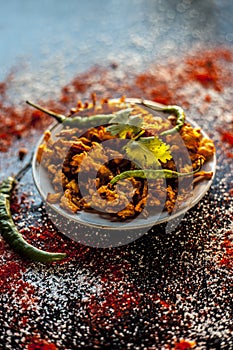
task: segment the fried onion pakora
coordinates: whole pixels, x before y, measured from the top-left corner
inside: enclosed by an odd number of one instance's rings
[[[168,109],[165,118],[163,113],[156,113],[146,106],[128,102],[123,98],[118,101],[114,100],[104,101],[98,105],[90,105],[77,109],[78,121],[82,116],[86,121],[90,117],[93,125],[94,115],[100,117],[107,122],[89,127],[87,122],[84,128],[74,123],[65,124],[57,135],[52,137],[49,131],[45,132],[44,143],[38,148],[37,160],[48,172],[49,177],[54,189],[54,193],[49,193],[47,199],[50,204],[59,203],[61,208],[73,213],[81,211],[94,211],[118,220],[130,219],[141,213],[145,216],[162,206],[163,210],[171,214],[175,206],[187,199],[195,183],[202,180],[208,180],[212,177],[212,173],[203,171],[202,167],[213,155],[215,151],[213,142],[202,135],[201,130],[190,125],[185,119],[183,114],[177,115],[174,107]],[[188,186],[184,185],[187,178],[192,178]],[[178,191],[178,186],[183,183],[182,189]],[[147,185],[150,178],[150,186]]]

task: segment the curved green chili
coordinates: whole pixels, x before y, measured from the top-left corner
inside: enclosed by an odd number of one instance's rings
[[[88,127],[94,127],[98,125],[107,124],[108,124],[115,115],[113,114],[102,114],[90,116],[81,116],[67,117],[63,115],[55,113],[55,112],[48,110],[29,101],[26,101],[26,103],[35,108],[51,116],[56,119],[59,123],[64,123],[64,125],[76,127],[80,128],[85,127],[88,125]]]
[[[12,218],[10,208],[10,198],[13,187],[16,183],[16,179],[12,177],[9,177],[2,181],[0,188],[0,229],[2,237],[7,241],[14,251],[25,257],[29,258],[32,260],[42,262],[44,263],[57,261],[62,259],[67,255],[62,253],[54,253],[45,251],[38,249],[27,242],[24,239],[17,229]]]
[[[60,123],[65,123],[65,125],[79,127],[81,128],[87,126],[92,127],[103,124],[108,124],[112,119],[116,115],[112,114],[103,114],[91,116],[83,116],[67,117],[63,115],[54,112],[46,109],[38,105],[33,103],[30,101],[26,101],[26,103],[35,108],[51,116],[56,119]],[[152,105],[143,100],[142,99],[141,104],[153,110],[171,113],[173,113],[177,116],[176,125],[175,127],[165,131],[159,135],[164,136],[177,132],[181,129],[184,124],[185,120],[185,114],[183,109],[179,106],[173,105],[163,106],[159,106]]]
[[[202,165],[202,161],[200,158],[200,166],[195,170],[190,172],[182,173],[174,171],[167,169],[161,169],[157,170],[153,169],[148,169],[140,170],[142,169],[136,170],[131,170],[125,171],[116,176],[110,181],[110,185],[113,185],[120,180],[132,177],[136,177],[144,179],[153,179],[151,180],[166,178],[166,179],[170,178],[174,178],[190,176],[194,174],[199,171],[200,171]]]
[[[164,136],[171,134],[173,134],[177,132],[181,129],[184,124],[185,120],[185,114],[183,109],[179,106],[174,105],[160,106],[159,105],[157,106],[149,104],[143,100],[141,103],[148,108],[153,109],[151,110],[166,112],[175,114],[177,118],[175,127],[172,128],[163,132],[159,135]]]

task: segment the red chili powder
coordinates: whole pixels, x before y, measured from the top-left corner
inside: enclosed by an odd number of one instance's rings
[[[111,321],[123,318],[130,314],[131,310],[135,310],[141,307],[140,305],[148,305],[150,304],[156,308],[160,307],[162,309],[169,309],[171,304],[161,299],[159,295],[155,292],[153,296],[148,300],[146,295],[141,293],[133,284],[129,282],[126,288],[121,289],[121,284],[119,279],[119,289],[113,288],[112,289],[111,280],[113,281],[115,287],[115,276],[112,276],[109,270],[110,279],[102,279],[102,284],[103,288],[98,291],[98,295],[93,295],[88,302],[87,307],[89,314],[91,318],[92,324],[98,323],[102,322],[99,320],[107,320],[111,317]]]
[[[1,292],[5,292],[10,289],[11,289],[12,285],[12,283],[14,283],[19,280],[20,280],[22,273],[22,264],[18,263],[14,261],[8,261],[7,263],[3,263],[0,267],[0,288]]]
[[[95,67],[77,76],[69,83],[61,89],[61,96],[59,101],[52,101],[40,102],[45,108],[49,108],[59,113],[65,113],[81,99],[96,90],[97,98],[126,95],[130,97],[143,97],[167,104],[178,103],[185,106],[189,103],[188,98],[185,94],[183,89],[193,83],[201,84],[204,88],[210,88],[220,91],[226,86],[232,84],[233,79],[226,62],[232,62],[233,56],[231,51],[220,48],[207,51],[197,52],[181,59],[168,61],[162,64],[154,64],[147,72],[138,74],[129,74],[125,71],[125,78],[119,83],[115,76],[115,68],[107,68]],[[12,77],[8,76],[4,82],[0,83],[0,151],[6,152],[12,144],[14,140],[31,133],[31,129],[43,129],[51,122],[51,118],[38,111],[26,106],[18,108],[10,103],[8,92]],[[20,296],[24,296],[26,290],[30,298],[33,294],[33,287],[21,280],[25,262],[13,261],[13,257],[8,255],[9,248],[1,244],[0,249],[6,257],[4,264],[0,266],[0,291],[14,291]],[[137,291],[121,293],[116,290],[108,295],[104,295],[102,300],[93,297],[89,306],[91,315],[107,316],[111,306],[117,318],[128,311],[131,307],[136,307],[140,299],[140,295]],[[30,227],[30,233],[21,231],[30,243],[35,243],[36,239],[45,243],[46,250],[57,251],[57,245],[60,250],[68,253],[68,258],[88,258],[89,251],[88,247],[82,248],[77,244],[69,244],[69,240],[58,235],[54,239],[54,231],[40,226]],[[27,350],[43,349],[56,350],[56,346],[43,340],[31,340]],[[232,250],[229,236],[227,236],[223,244],[226,254],[221,263],[232,267]],[[108,268],[115,280],[121,277],[121,270],[109,264]],[[182,341],[175,345],[176,350],[190,349],[190,342]],[[23,308],[27,308],[27,301],[24,297],[22,301]],[[211,98],[208,94],[204,97],[206,102],[210,102]],[[224,138],[232,143],[231,134]],[[21,205],[17,207],[16,203],[12,210],[20,210]],[[164,308],[170,305],[161,303]]]
[[[0,289],[1,293],[7,293],[10,295],[14,295],[15,299],[20,306],[22,310],[27,310],[34,303],[35,299],[34,297],[35,289],[31,284],[22,280],[22,276],[25,269],[25,264],[23,260],[16,261],[16,254],[9,252],[8,246],[3,249],[4,245],[1,245],[1,250],[3,259],[0,265]]]
[[[195,342],[191,341],[193,342],[186,340],[182,340],[178,342],[175,345],[174,350],[188,350],[192,349],[195,345]]]
[[[222,141],[226,142],[232,146],[233,146],[233,130],[232,132],[228,131],[220,131],[222,136]]]
[[[211,88],[217,91],[223,91],[224,87],[232,84],[233,78],[227,63],[232,62],[233,58],[233,54],[229,49],[221,48],[213,48],[212,50],[198,51],[193,52],[182,58],[168,60],[164,63],[156,63],[151,66],[149,70],[143,73],[131,72],[124,72],[125,75],[120,84],[115,74],[116,65],[106,68],[96,66],[77,76],[61,89],[61,96],[59,101],[52,100],[39,103],[43,106],[54,110],[59,113],[67,113],[69,109],[77,104],[77,100],[85,96],[90,96],[92,92],[96,92],[98,98],[106,97],[110,98],[125,95],[129,97],[142,97],[166,104],[179,104],[185,106],[189,104],[188,98],[183,91],[184,88],[195,82],[200,84],[205,88]],[[8,94],[12,78],[10,74],[0,85],[0,151],[6,152],[11,145],[14,139],[20,138],[29,133],[34,129],[41,129],[46,127],[51,121],[51,117],[47,117],[42,113],[31,108],[25,105],[19,108],[11,103]],[[207,103],[211,101],[210,97],[207,93],[205,100]]]
[[[178,62],[175,60],[168,61],[163,64],[157,65],[158,64],[153,65],[149,71],[142,74],[137,75],[135,79],[136,85],[141,93],[146,93],[142,95],[139,91],[137,97],[142,96],[166,104],[177,104],[177,100],[180,104],[187,105],[189,102],[182,92],[183,88],[195,82],[200,83],[205,88],[211,88],[217,91],[222,91],[224,87],[230,85],[233,79],[231,74],[227,68],[226,63],[232,62],[233,58],[232,52],[223,48],[217,48],[213,50],[204,50],[200,56],[200,52],[195,52],[182,59]],[[210,96],[206,94],[205,102],[211,102]]]
[[[56,350],[58,349],[56,345],[53,343],[48,342],[45,340],[43,340],[36,338],[32,340],[30,344],[27,345],[27,350]]]
[[[231,149],[233,146],[233,118],[232,120],[232,128],[229,129],[229,126],[226,127],[228,127],[228,131],[226,131],[223,129],[222,128],[218,130],[221,136],[221,139],[224,144],[229,145],[230,149],[226,149],[225,152],[226,156],[229,158],[233,158],[233,151],[232,153]]]
[[[221,243],[221,247],[224,252],[224,257],[220,260],[220,264],[230,269],[232,269],[233,267],[233,232],[232,230],[228,230],[225,234],[224,240],[222,244]]]
[[[15,258],[18,256],[12,252],[9,248],[4,242],[3,239],[0,239],[0,254],[2,257],[0,265],[0,292],[5,293],[12,290],[13,288],[16,293],[15,283],[16,285],[21,279],[22,275],[25,270],[25,268],[24,264],[21,260],[17,261]]]
[[[197,81],[205,87],[213,87],[217,91],[222,91],[225,85],[231,84],[232,80],[232,76],[227,74],[228,73],[223,64],[223,62],[227,63],[232,61],[232,52],[221,48],[218,48],[214,50],[208,50],[194,57],[187,57],[185,62],[185,66],[184,79],[190,81]]]

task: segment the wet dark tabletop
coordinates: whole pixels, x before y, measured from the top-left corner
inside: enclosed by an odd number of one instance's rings
[[[232,208],[233,167],[230,146],[222,141],[219,128],[230,129],[232,124],[232,86],[228,86],[219,93],[191,83],[184,92],[185,98],[191,102],[186,108],[190,116],[208,133],[215,143],[218,162],[216,176],[211,189],[201,201],[187,213],[173,232],[166,234],[165,225],[155,226],[143,237],[123,247],[100,249],[84,246],[70,240],[54,229],[46,214],[42,201],[35,187],[30,170],[22,179],[15,195],[14,219],[18,227],[34,244],[43,249],[51,247],[66,251],[69,257],[64,262],[47,266],[23,260],[11,251],[8,245],[1,243],[0,349],[191,349],[233,349],[232,320]],[[9,1],[1,3],[0,20],[0,80],[4,81],[8,75],[12,74],[9,92],[12,104],[23,106],[26,99],[37,101],[60,100],[62,87],[70,82],[72,78],[96,65],[100,65],[105,68],[112,67],[111,78],[116,85],[120,85],[126,71],[135,74],[147,71],[152,64],[163,62],[173,57],[178,66],[180,59],[189,52],[200,50],[201,57],[203,48],[224,47],[232,51],[233,33],[232,19],[233,1],[208,0],[158,1],[147,0],[77,1]],[[14,174],[29,160],[42,131],[32,127],[32,132],[20,139],[15,139],[7,152],[0,153],[1,178]],[[87,99],[93,89],[106,94],[106,89],[92,83],[87,91],[77,94],[77,100]],[[27,147],[28,153],[23,161],[19,161],[18,148]],[[211,103],[202,104],[206,95],[211,95]],[[227,70],[232,73],[232,63],[228,62]]]

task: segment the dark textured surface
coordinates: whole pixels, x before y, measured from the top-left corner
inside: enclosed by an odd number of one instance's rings
[[[194,102],[188,109],[189,114],[208,132],[215,142],[218,161],[216,177],[210,191],[196,207],[189,211],[174,232],[166,236],[163,225],[154,228],[140,239],[124,247],[112,249],[93,249],[74,243],[54,230],[43,211],[41,200],[34,186],[30,171],[22,180],[17,195],[20,207],[20,214],[16,209],[14,217],[19,228],[23,228],[33,242],[43,248],[55,244],[68,253],[68,259],[62,263],[49,266],[23,261],[1,244],[2,268],[12,269],[11,261],[17,263],[18,272],[1,286],[0,313],[0,349],[78,349],[179,349],[176,344],[182,339],[195,342],[195,349],[233,349],[232,320],[232,195],[233,171],[232,158],[226,157],[226,149],[217,130],[221,126],[228,128],[232,119],[232,85],[219,92],[213,92],[191,84],[183,94]],[[146,71],[150,63],[174,56],[177,62],[189,48],[223,44],[231,48],[233,39],[232,18],[232,1],[85,1],[41,1],[37,2],[24,1],[9,1],[1,4],[0,23],[0,40],[2,49],[0,55],[0,78],[4,78],[12,68],[17,66],[10,88],[13,101],[22,105],[25,99],[39,100],[50,97],[59,97],[61,87],[75,75],[95,64],[107,66],[114,61],[119,65],[113,79],[116,83],[120,82],[126,68],[131,72]],[[7,153],[0,154],[1,178],[16,172],[25,163],[18,160],[18,146],[26,146],[30,150],[24,162],[28,160],[41,131],[33,130],[32,136],[16,141]],[[212,96],[211,104],[200,107],[207,92]],[[40,236],[45,227],[48,231],[42,240]],[[80,93],[78,99],[88,96]]]

